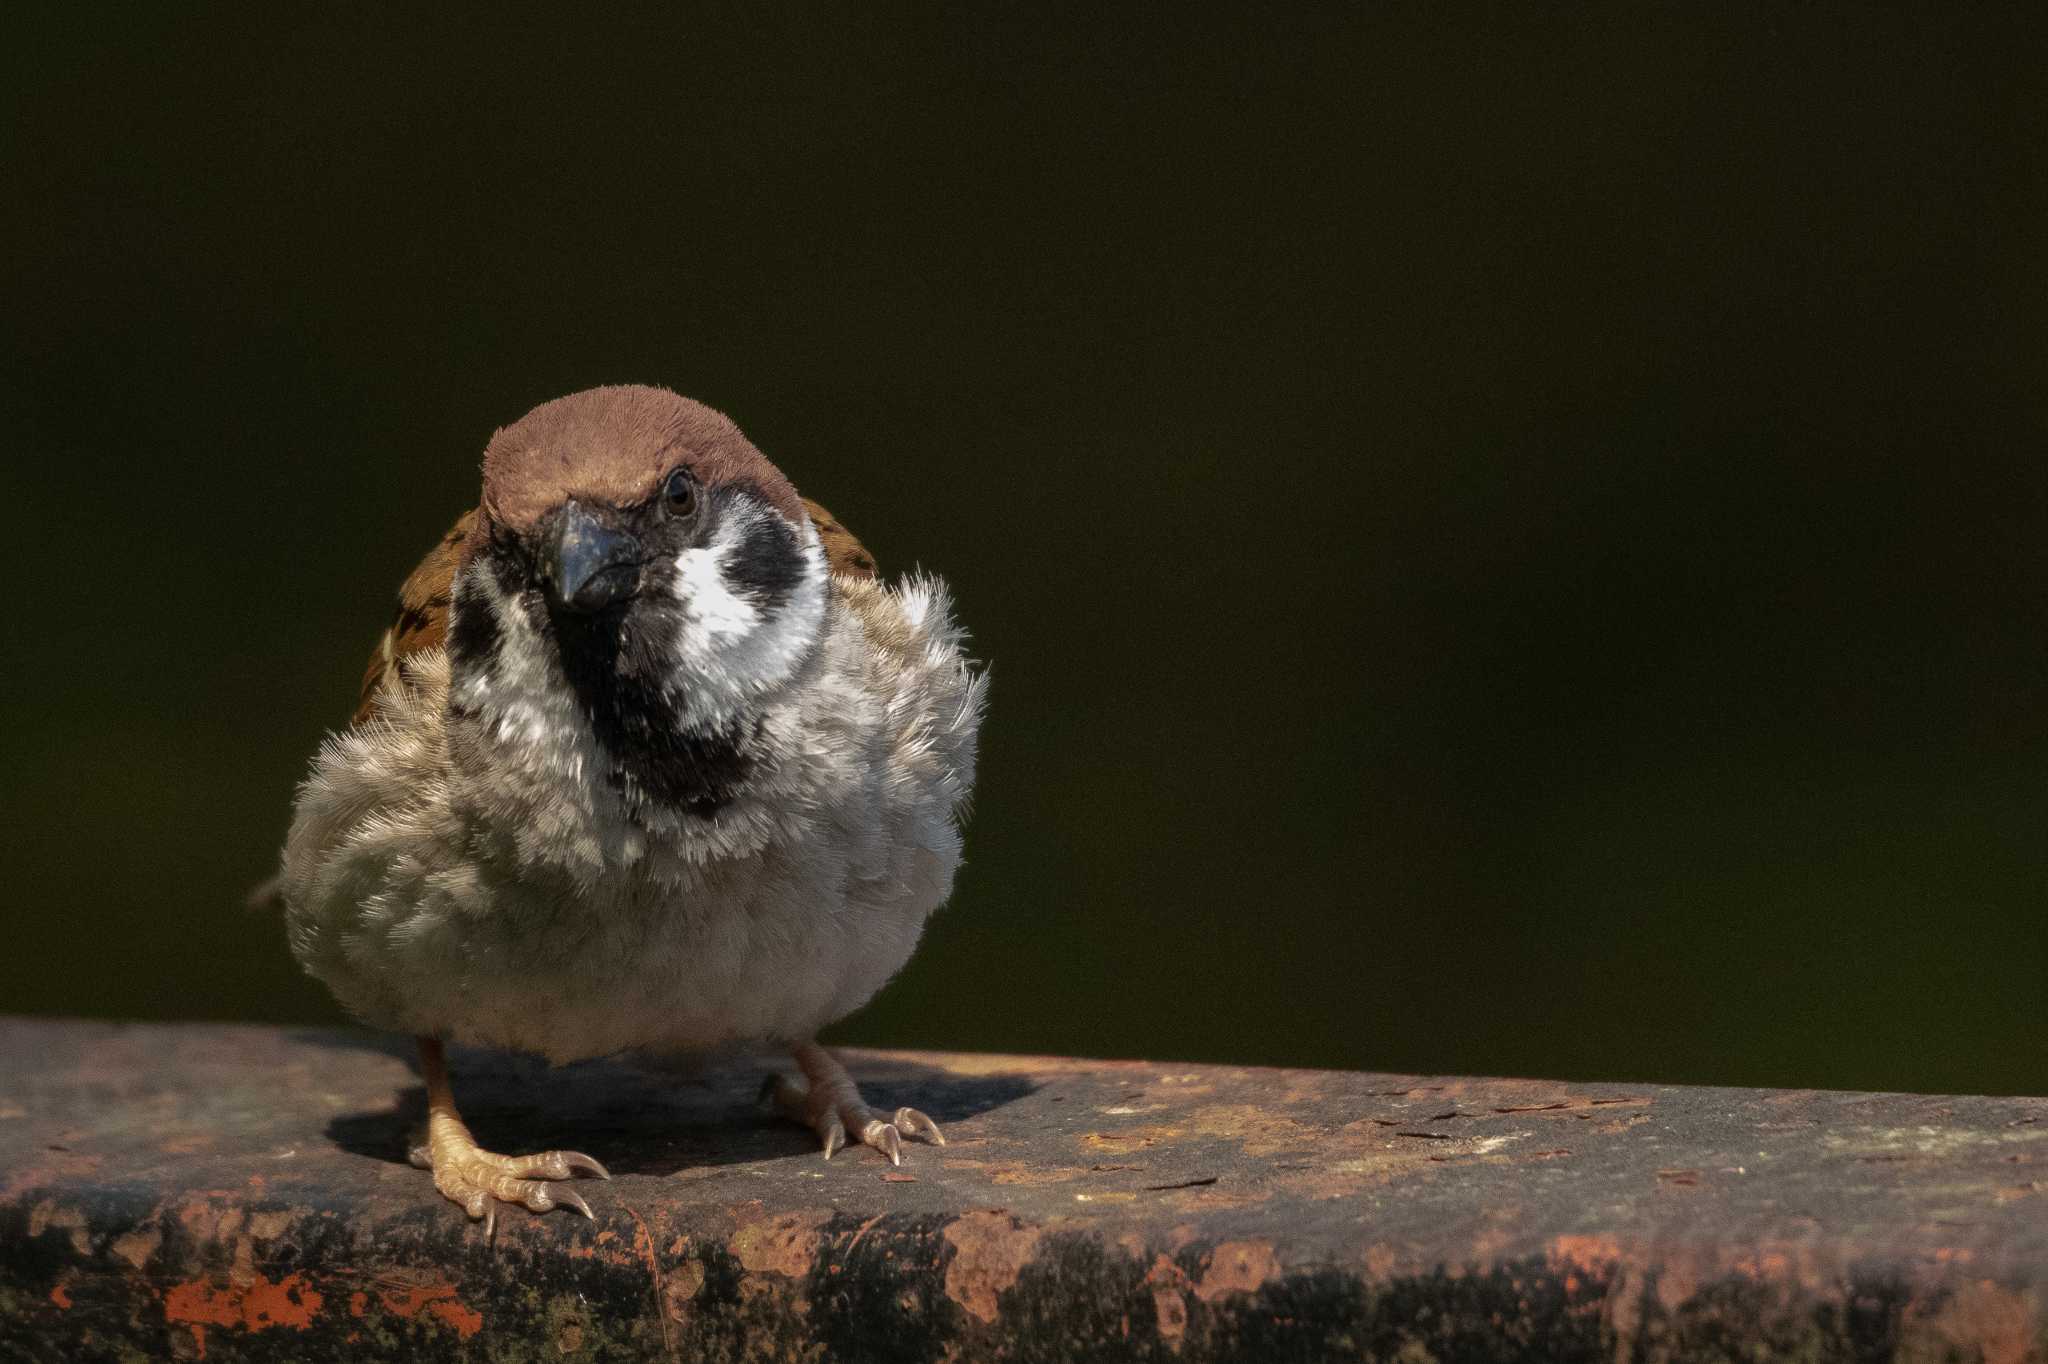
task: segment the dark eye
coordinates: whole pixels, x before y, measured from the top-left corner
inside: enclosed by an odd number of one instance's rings
[[[662,498],[670,514],[685,517],[693,514],[697,507],[698,496],[696,482],[687,470],[679,467],[668,476],[663,487]]]

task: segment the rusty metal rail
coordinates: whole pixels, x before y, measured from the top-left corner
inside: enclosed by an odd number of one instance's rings
[[[761,1067],[736,1064],[684,1078],[602,1063],[556,1071],[481,1054],[456,1057],[457,1086],[479,1137],[501,1150],[570,1145],[600,1154],[618,1178],[584,1187],[599,1217],[507,1215],[491,1245],[403,1159],[422,1096],[404,1052],[362,1034],[0,1020],[0,1358],[1110,1360],[2032,1360],[2048,1358],[2048,1101],[1463,1079],[945,1054],[857,1053],[854,1068],[876,1102],[921,1106],[947,1128],[947,1147],[914,1146],[900,1171],[865,1150],[822,1162],[804,1131],[764,1119],[754,1105]]]

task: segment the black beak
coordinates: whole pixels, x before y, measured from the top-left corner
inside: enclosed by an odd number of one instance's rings
[[[589,509],[573,499],[567,502],[558,516],[550,572],[554,598],[568,609],[584,613],[594,612],[637,593],[645,555],[640,541],[631,533],[608,524]]]

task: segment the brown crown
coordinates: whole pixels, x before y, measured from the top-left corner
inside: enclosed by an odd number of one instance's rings
[[[626,507],[655,497],[663,478],[679,464],[686,465],[703,487],[739,486],[747,489],[799,525],[805,516],[796,489],[725,415],[664,388],[621,384],[585,390],[542,404],[494,435],[484,453],[482,503],[487,518],[511,530],[522,533],[569,498]]]

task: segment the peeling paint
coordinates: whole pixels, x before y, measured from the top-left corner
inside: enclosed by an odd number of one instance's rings
[[[811,1270],[821,1238],[818,1230],[830,1219],[824,1212],[797,1212],[750,1222],[733,1235],[730,1244],[731,1253],[749,1273],[801,1278]]]
[[[74,1206],[60,1204],[50,1200],[42,1200],[29,1211],[28,1234],[32,1238],[52,1229],[64,1231],[75,1250],[82,1255],[88,1251],[87,1218],[82,1210]]]
[[[1230,1294],[1254,1292],[1278,1275],[1280,1267],[1273,1246],[1266,1241],[1232,1241],[1218,1245],[1211,1254],[1208,1265],[1195,1289],[1196,1296],[1206,1303],[1212,1303]]]
[[[251,1213],[248,1219],[248,1234],[255,1238],[264,1240],[275,1239],[290,1226],[291,1214],[280,1210]]]
[[[114,1238],[110,1245],[111,1252],[137,1270],[143,1270],[150,1258],[155,1255],[162,1243],[162,1234],[153,1224]]]
[[[954,1253],[945,1271],[944,1293],[971,1316],[986,1324],[997,1319],[1000,1295],[1014,1285],[1035,1254],[1042,1234],[1040,1228],[1023,1226],[1004,1211],[968,1212],[945,1227],[944,1236]]]

